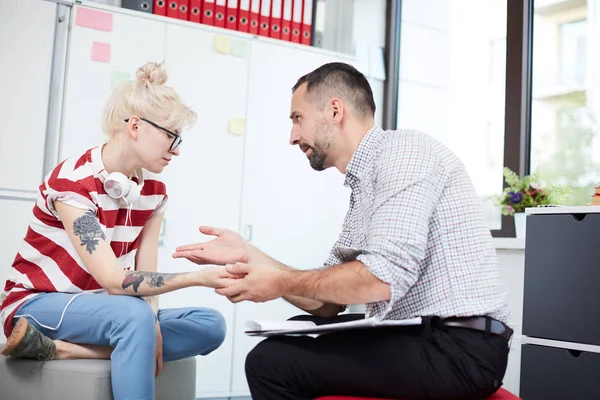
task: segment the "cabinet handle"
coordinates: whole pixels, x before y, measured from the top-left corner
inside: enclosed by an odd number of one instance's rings
[[[249,242],[252,240],[253,232],[253,227],[250,223],[249,225],[246,225],[244,229],[244,239]]]

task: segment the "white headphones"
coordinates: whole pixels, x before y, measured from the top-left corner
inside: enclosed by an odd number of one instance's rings
[[[104,188],[107,194],[112,198],[117,199],[124,198],[128,204],[133,204],[139,198],[141,191],[141,186],[126,177],[123,173],[118,172],[114,172],[107,175],[104,182]]]

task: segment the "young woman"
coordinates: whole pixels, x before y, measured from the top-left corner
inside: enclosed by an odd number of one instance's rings
[[[189,286],[219,287],[229,276],[224,269],[215,267],[182,274],[157,273],[158,236],[167,199],[165,184],[157,176],[180,151],[181,132],[195,123],[197,115],[184,104],[174,89],[164,85],[168,77],[162,64],[148,63],[137,70],[137,79],[123,84],[114,91],[106,106],[104,126],[108,141],[60,164],[50,173],[40,187],[31,222],[0,299],[0,314],[7,339],[2,355],[44,360],[78,358],[111,359],[114,399],[154,399],[154,376],[159,374],[164,361],[208,354],[220,346],[226,331],[224,319],[217,311],[205,308],[157,309],[157,295]]]

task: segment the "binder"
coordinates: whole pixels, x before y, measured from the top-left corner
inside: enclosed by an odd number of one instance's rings
[[[144,12],[149,13],[153,13],[153,0],[122,0],[121,7],[124,8]]]
[[[261,0],[261,6],[259,20],[259,35],[269,37],[270,27],[270,18],[271,4],[271,0]]]
[[[271,27],[269,37],[277,39],[281,39],[281,28],[282,20],[281,16],[282,12],[282,0],[271,0],[270,25]]]
[[[243,32],[249,32],[250,14],[250,0],[239,0],[238,19],[237,30]]]
[[[167,0],[154,0],[153,10],[153,14],[157,15],[166,16],[167,2]]]
[[[227,0],[216,0],[215,3],[215,9],[214,14],[215,16],[214,25],[218,27],[225,27],[225,18],[226,6]]]
[[[287,41],[291,41],[291,28],[293,4],[293,0],[283,0],[282,18],[281,39]]]
[[[185,21],[189,20],[189,6],[190,0],[179,0],[179,11],[177,15],[177,18],[181,20],[185,20]]]
[[[238,0],[227,0],[227,6],[225,14],[226,21],[225,24],[225,28],[233,30],[237,30],[238,20]]]
[[[179,0],[168,0],[167,7],[166,16],[169,17],[174,18],[178,18],[179,16]]]
[[[201,22],[204,24],[210,25],[214,25],[215,0],[203,0],[202,7],[202,17]]]
[[[304,0],[294,0],[293,3],[292,22],[292,26],[291,41],[295,43],[301,43],[301,37],[303,5]]]
[[[189,21],[193,22],[200,23],[202,18],[202,0],[190,0],[189,9]]]
[[[312,30],[313,8],[313,0],[304,0],[304,5],[302,25],[301,32],[302,37],[301,38],[301,43],[310,46],[312,43]]]
[[[259,31],[259,25],[260,11],[261,9],[260,4],[261,4],[260,0],[251,0],[250,13],[250,20],[249,33],[257,35]]]

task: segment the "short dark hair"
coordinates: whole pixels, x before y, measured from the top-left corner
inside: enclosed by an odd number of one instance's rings
[[[309,94],[320,103],[321,110],[324,106],[328,96],[332,91],[344,97],[353,107],[358,116],[365,117],[369,116],[374,117],[376,108],[372,90],[369,83],[364,75],[354,67],[348,64],[339,62],[334,62],[325,64],[300,78],[298,80],[292,89],[293,94],[302,84],[306,83],[307,94]]]

